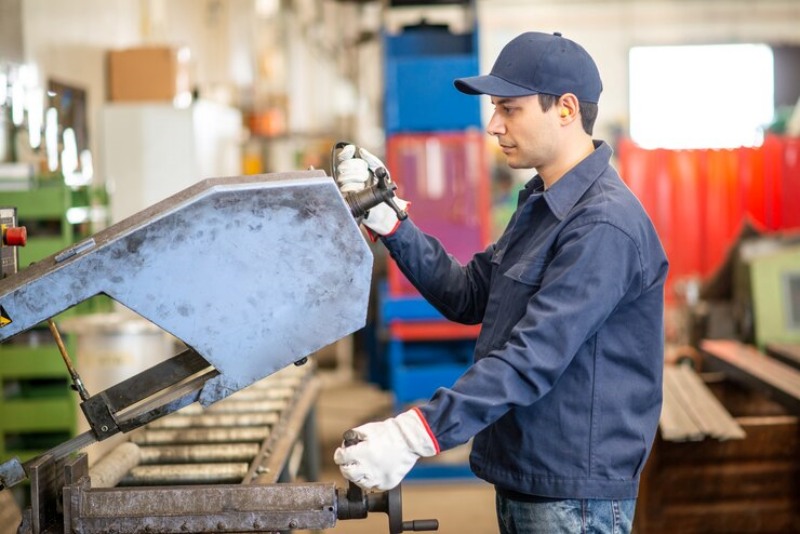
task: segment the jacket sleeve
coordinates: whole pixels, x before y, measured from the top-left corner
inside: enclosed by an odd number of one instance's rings
[[[585,341],[595,334],[616,307],[626,298],[635,298],[642,290],[642,270],[638,249],[633,241],[621,230],[607,223],[596,223],[562,231],[554,256],[541,277],[541,287],[529,298],[524,315],[514,326],[507,341],[473,364],[451,388],[439,388],[429,403],[419,407],[444,451],[465,442],[516,406],[528,406],[544,396],[554,385]]]
[[[453,321],[466,324],[476,324],[481,322],[485,311],[491,273],[491,259],[494,245],[490,245],[485,251],[475,255],[467,265],[461,265],[453,256],[448,254],[438,240],[422,232],[411,220],[407,219],[400,225],[395,233],[382,239],[392,257],[400,269],[408,279],[420,292],[422,296],[447,318]]]

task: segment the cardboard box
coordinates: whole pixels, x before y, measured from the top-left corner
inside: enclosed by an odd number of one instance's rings
[[[108,55],[108,97],[110,101],[118,102],[133,101],[161,101],[171,102],[180,97],[189,95],[191,90],[189,77],[188,50],[169,47],[144,47],[110,51]]]

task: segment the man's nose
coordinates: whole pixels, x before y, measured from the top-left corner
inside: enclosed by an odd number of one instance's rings
[[[499,120],[496,114],[493,114],[487,126],[487,134],[494,136],[500,135],[504,133],[504,127],[501,120]]]

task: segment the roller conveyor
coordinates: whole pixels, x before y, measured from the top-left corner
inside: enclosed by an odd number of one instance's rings
[[[149,424],[130,435],[130,442],[139,448],[140,463],[123,476],[119,485],[148,485],[235,483],[243,483],[256,459],[266,460],[262,451],[267,448],[267,441],[296,440],[297,436],[281,436],[290,417],[310,418],[310,412],[294,414],[293,410],[302,409],[299,399],[304,395],[316,396],[316,387],[311,364],[300,367],[288,367],[204,410],[184,409]],[[267,412],[258,411],[263,402],[255,399],[270,398],[275,401]],[[302,445],[310,455],[315,453],[316,445],[306,439]],[[272,462],[288,467],[288,458],[279,458],[273,455]],[[292,447],[284,447],[276,450],[290,453]],[[284,478],[294,478],[294,474],[288,473]],[[314,478],[317,473],[311,473],[309,478]]]

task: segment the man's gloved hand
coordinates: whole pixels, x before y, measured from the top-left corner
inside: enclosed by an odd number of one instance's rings
[[[370,185],[373,178],[367,161],[361,158],[355,157],[357,146],[350,144],[342,148],[337,155],[337,183],[342,194],[359,191]],[[360,149],[359,151],[363,154],[366,150]]]
[[[379,168],[386,168],[382,161],[365,149],[351,144],[342,148],[337,155],[337,182],[343,195],[352,192],[357,192],[375,183],[374,172]],[[370,236],[374,240],[379,236],[389,236],[398,228],[400,222],[394,210],[384,203],[370,209],[368,214],[362,219],[362,224],[370,230]],[[400,209],[405,211],[409,203],[395,196],[395,203]]]
[[[378,236],[389,236],[393,234],[399,226],[401,221],[399,220],[395,211],[384,202],[370,209],[368,213],[362,221],[362,224],[367,227],[373,240],[376,240]],[[406,211],[410,203],[399,198],[395,197],[394,202],[401,210]]]
[[[354,429],[360,440],[358,444],[340,447],[335,451],[334,459],[344,477],[366,490],[375,489],[385,491],[396,487],[411,469],[419,458],[433,456],[439,453],[439,446],[419,410],[413,409],[379,423],[369,423]]]

